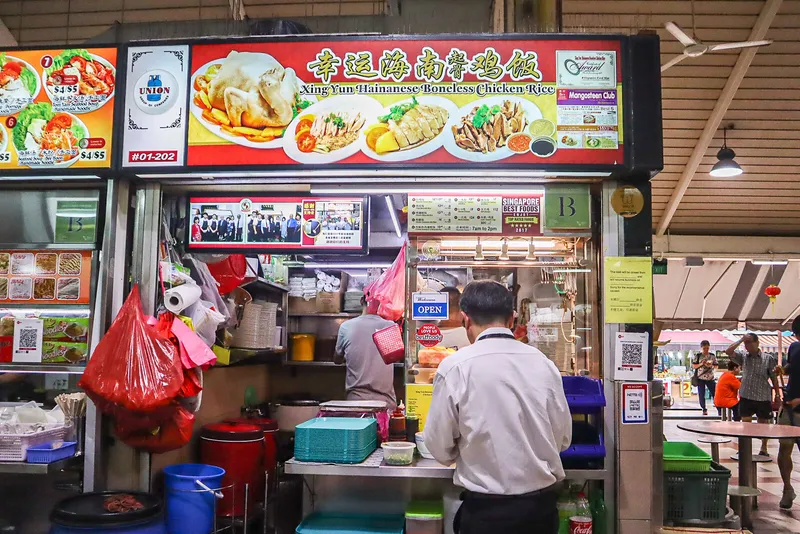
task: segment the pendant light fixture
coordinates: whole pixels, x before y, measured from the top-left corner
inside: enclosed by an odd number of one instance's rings
[[[738,176],[742,174],[743,170],[735,160],[735,152],[731,149],[727,147],[727,142],[726,135],[727,129],[732,128],[732,126],[722,128],[724,139],[722,148],[717,153],[718,162],[714,164],[710,172],[710,176],[725,178]]]

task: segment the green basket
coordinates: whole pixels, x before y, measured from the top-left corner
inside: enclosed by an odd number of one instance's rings
[[[716,463],[712,462],[710,471],[702,473],[696,472],[664,472],[664,520],[676,523],[698,521],[721,522],[725,520],[728,483],[731,476],[731,471]]]
[[[710,470],[711,462],[711,456],[696,445],[689,442],[665,442],[663,444],[663,468],[665,472],[706,472]]]

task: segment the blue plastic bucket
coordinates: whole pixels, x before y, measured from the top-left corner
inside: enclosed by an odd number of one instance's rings
[[[206,491],[202,485],[212,490],[219,490],[225,470],[215,466],[200,464],[179,464],[164,468],[167,512],[167,524],[168,534],[210,534],[213,530],[216,498],[215,491]]]

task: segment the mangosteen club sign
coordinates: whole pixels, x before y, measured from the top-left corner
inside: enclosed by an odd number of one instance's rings
[[[122,167],[167,166],[181,166],[184,162],[186,129],[188,120],[186,100],[189,63],[188,45],[131,47],[128,52],[124,129]]]
[[[539,193],[520,194],[444,195],[429,194],[409,195],[409,232],[413,234],[426,234],[457,235],[462,234],[509,237],[542,235],[541,219],[543,194]]]

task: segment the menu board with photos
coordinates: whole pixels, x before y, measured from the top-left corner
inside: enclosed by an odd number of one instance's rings
[[[0,308],[2,303],[15,304],[89,304],[90,298],[92,251],[48,250],[12,250],[0,251]]]
[[[459,235],[457,234],[511,236],[536,236],[542,234],[541,216],[542,204],[542,193],[514,194],[449,195],[421,194],[409,195],[409,234],[422,234]]]
[[[111,164],[117,53],[117,48],[76,48],[49,50],[20,50],[0,51],[0,170],[35,169],[108,168]]]
[[[193,249],[247,249],[271,251],[332,250],[343,252],[365,250],[367,245],[367,205],[364,197],[345,198],[301,197],[219,197],[191,197],[188,246]]]
[[[301,165],[357,167],[411,165],[417,168],[472,165],[498,167],[613,167],[626,165],[623,99],[626,37],[583,38],[563,35],[547,40],[512,35],[501,39],[446,36],[430,39],[413,36],[393,38],[371,37],[332,39],[306,36],[288,39],[204,41],[190,46],[188,55],[182,45],[129,48],[129,75],[135,80],[127,87],[123,167],[183,166],[201,168],[291,167]]]

